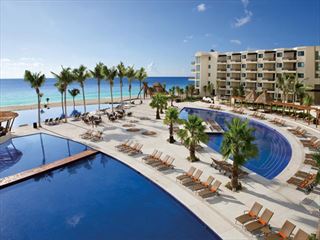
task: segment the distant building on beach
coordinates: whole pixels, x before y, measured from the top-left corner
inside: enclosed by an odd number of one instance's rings
[[[277,86],[277,81],[278,75],[287,74],[291,74],[303,82],[311,90],[310,93],[319,105],[320,103],[320,46],[301,46],[303,47],[273,49],[269,50],[264,50],[233,52],[227,52],[223,53],[212,50],[209,52],[197,52],[195,55],[195,61],[192,62],[192,73],[195,75],[190,80],[194,81],[195,87],[203,95],[204,91],[203,87],[209,83],[214,84],[215,95],[221,98],[229,98],[232,94],[233,88],[238,88],[242,85],[246,93],[247,91],[254,90],[261,93],[265,89],[272,99],[280,99],[283,93]],[[292,95],[289,95],[288,100],[292,100]]]

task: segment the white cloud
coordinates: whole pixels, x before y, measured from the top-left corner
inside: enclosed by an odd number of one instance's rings
[[[249,3],[249,0],[241,0],[242,3],[245,9],[246,9]]]
[[[245,16],[244,16],[240,18],[236,18],[235,21],[234,26],[236,27],[240,27],[250,22],[253,14],[251,11],[245,10]]]
[[[234,44],[240,45],[243,43],[239,40],[237,39],[233,39],[229,41]]]
[[[8,58],[0,58],[0,63],[6,63],[12,61]]]
[[[200,3],[202,4],[197,5],[197,11],[200,12],[204,12],[206,9],[206,7],[204,3]]]
[[[190,40],[193,39],[193,35],[188,35],[188,37],[187,35],[183,41],[185,43],[186,43]]]

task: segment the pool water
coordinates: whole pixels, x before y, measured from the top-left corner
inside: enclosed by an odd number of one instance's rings
[[[0,178],[18,173],[22,171],[28,170],[54,161],[62,159],[89,149],[88,147],[82,144],[67,139],[61,138],[46,134],[40,133],[42,134],[35,134],[22,137],[17,137],[7,141],[0,145]]]
[[[0,207],[1,211],[0,226],[0,239],[131,239],[221,239],[192,213],[180,203],[159,187],[134,170],[113,158],[100,153],[61,168],[0,190]],[[33,156],[42,152],[37,148],[32,148],[21,152],[31,151],[28,160],[33,161]],[[58,150],[50,153],[57,158]],[[50,140],[52,144],[56,141],[52,139]],[[29,136],[25,141],[29,141]],[[46,150],[50,147],[46,145]]]
[[[272,179],[279,175],[288,164],[292,155],[292,150],[290,144],[284,136],[275,130],[258,121],[250,120],[249,125],[255,129],[254,135],[256,139],[255,143],[258,145],[259,152],[258,156],[248,161],[244,166],[254,172],[268,179]],[[227,129],[226,123],[231,121],[236,115],[223,112],[190,108],[184,108],[180,113],[180,117],[186,120],[189,114],[194,114],[205,120],[215,120],[225,131]],[[223,134],[210,134],[208,146],[220,153],[220,149],[223,139]]]

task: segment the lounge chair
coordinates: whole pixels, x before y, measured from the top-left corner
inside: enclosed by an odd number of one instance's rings
[[[147,164],[152,166],[155,167],[156,167],[164,163],[169,160],[170,156],[168,155],[166,155],[163,159],[159,158],[155,158],[154,160],[148,161],[146,162]]]
[[[310,174],[310,173],[305,172],[300,170],[301,171],[297,171],[295,174],[296,177],[305,178],[311,175]]]
[[[155,156],[158,152],[158,150],[154,149],[153,153],[151,154],[149,154],[142,158],[142,160],[147,160],[151,158],[154,158]]]
[[[82,139],[90,139],[91,138],[93,134],[93,130],[88,130],[87,132],[82,135],[81,136]]]
[[[309,238],[309,234],[308,234],[302,230],[300,228],[294,236],[292,240],[308,240]]]
[[[254,111],[252,115],[251,113],[250,116],[255,117],[258,115],[258,112]]]
[[[93,134],[92,138],[90,140],[94,142],[101,141],[103,139],[102,134],[103,136],[103,132],[99,131],[97,133]]]
[[[247,210],[243,212],[245,213],[239,216],[235,219],[236,221],[243,225],[244,224],[250,221],[255,220],[257,219],[258,215],[261,210],[263,206],[260,204],[256,202],[255,202],[249,211]]]
[[[119,144],[114,147],[118,148],[121,147],[129,143],[131,141],[129,139],[125,141],[124,142]]]
[[[80,133],[80,137],[90,134],[90,136],[93,132],[93,130],[87,130],[87,131],[81,134]]]
[[[319,139],[317,137],[313,136],[309,139],[301,139],[300,142],[305,146],[307,146],[315,144]]]
[[[316,150],[320,148],[320,140],[316,141],[313,145],[311,145],[307,147],[311,150]]]
[[[191,177],[186,179],[183,179],[181,182],[182,185],[187,186],[193,185],[200,182],[200,180],[199,179],[203,172],[202,170],[198,169],[195,174]]]
[[[262,120],[266,119],[265,116],[266,115],[262,113],[258,118]]]
[[[139,145],[135,148],[133,148],[128,152],[126,153],[131,156],[134,155],[141,153],[142,153],[141,148],[142,150],[143,144],[137,144]]]
[[[318,165],[316,161],[312,159],[305,159],[304,164],[310,165],[311,166],[315,168],[318,168]]]
[[[54,120],[53,122],[53,118],[50,118],[48,122],[48,125],[55,125]]]
[[[269,122],[277,124],[278,123],[280,119],[279,118],[275,118],[271,120],[269,120]]]
[[[158,151],[155,155],[155,156],[150,158],[146,160],[145,161],[146,164],[150,164],[149,165],[159,161],[161,161],[161,157],[163,153],[160,151]]]
[[[44,125],[48,125],[49,121],[49,119],[45,119],[44,123],[46,124]]]
[[[129,143],[124,143],[124,144],[117,147],[116,147],[119,151],[129,148],[131,146],[133,146],[131,145],[135,143],[131,140],[132,141],[127,142]]]
[[[294,224],[287,220],[283,225],[279,231],[275,233],[268,234],[266,238],[266,240],[278,240],[289,239],[292,233],[296,226]]]
[[[303,181],[302,179],[294,177],[292,177],[286,181],[288,182],[286,183],[292,184],[296,186],[300,185]]]
[[[180,181],[184,179],[190,178],[192,176],[196,169],[195,167],[191,166],[189,170],[187,171],[189,172],[186,172],[176,177],[176,180],[180,180]]]
[[[191,185],[190,188],[192,191],[197,191],[207,188],[209,188],[214,179],[214,177],[210,175],[206,181],[205,182],[201,182],[194,185]]]
[[[303,129],[295,133],[293,134],[300,137],[305,137],[307,132],[305,129]]]
[[[139,144],[137,143],[132,144],[134,145],[130,145],[127,147],[123,147],[125,148],[117,149],[121,152],[125,152],[123,153],[130,152],[133,148],[134,150],[137,146],[138,147]]]
[[[264,227],[267,226],[274,213],[269,210],[270,209],[265,209],[261,216],[256,220],[245,225],[246,230],[253,234],[254,232],[259,230]]]
[[[174,167],[173,163],[175,159],[176,158],[170,157],[166,162],[158,166],[157,165],[157,170],[162,171],[164,171],[174,168]]]
[[[298,126],[297,127],[293,129],[293,128],[287,130],[293,133],[295,133],[301,130],[302,130],[302,128]]]
[[[54,121],[55,124],[59,124],[60,122],[60,118],[58,117],[56,117]]]
[[[198,195],[202,197],[203,198],[208,198],[213,196],[217,194],[218,194],[218,192],[219,188],[222,183],[220,181],[216,180],[212,186],[211,185],[210,189],[205,189],[199,192],[198,191]]]

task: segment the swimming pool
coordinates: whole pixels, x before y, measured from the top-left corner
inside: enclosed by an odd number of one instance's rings
[[[198,218],[169,194],[137,172],[119,161],[109,156],[99,153],[90,158],[84,159],[61,168],[5,188],[0,190],[1,215],[0,220],[0,239],[221,239]],[[39,149],[30,150],[34,156],[39,153]],[[57,158],[58,151],[51,153]],[[26,136],[25,141],[29,141],[30,136]],[[54,144],[55,140],[51,138],[50,142]],[[29,150],[22,150],[23,154]]]
[[[62,159],[75,154],[89,149],[88,147],[82,144],[66,139],[46,134],[40,133],[42,134],[35,134],[22,137],[17,137],[0,144],[0,178],[15,174],[32,168],[38,167],[45,164],[58,160]]]
[[[255,158],[248,161],[244,166],[254,172],[268,179],[272,179],[279,175],[288,164],[292,155],[292,150],[290,144],[284,136],[274,129],[257,121],[249,120],[249,125],[257,130],[254,133],[256,139],[255,143],[258,145],[259,151],[259,155]],[[226,122],[230,122],[236,115],[224,112],[191,108],[184,108],[180,113],[180,118],[186,119],[189,114],[195,114],[205,120],[213,119],[225,130],[227,129]],[[223,134],[213,134],[209,136],[209,141],[208,146],[220,153],[220,149],[223,138]]]

